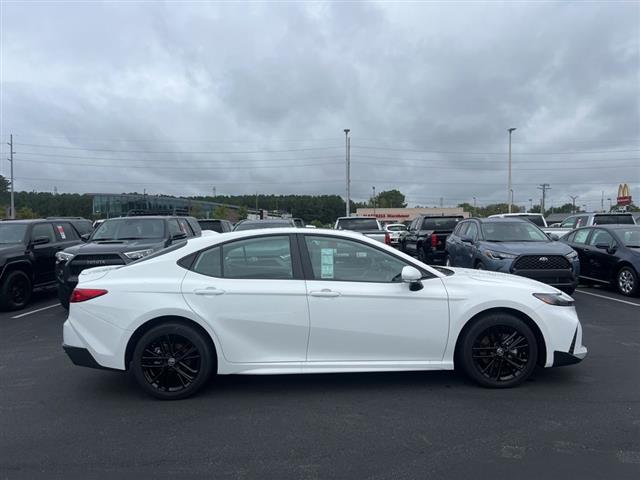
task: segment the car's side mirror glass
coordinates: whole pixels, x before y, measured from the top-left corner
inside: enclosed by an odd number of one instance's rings
[[[35,237],[32,241],[32,245],[40,245],[50,243],[50,238],[46,236],[38,236],[40,237]]]
[[[90,236],[90,234],[88,233],[81,235],[80,239],[84,242],[87,242],[89,240]]]
[[[553,241],[557,241],[559,240],[559,236],[558,235],[554,233],[551,233],[547,236]]]

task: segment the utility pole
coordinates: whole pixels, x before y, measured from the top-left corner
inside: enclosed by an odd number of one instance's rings
[[[573,206],[572,209],[572,213],[574,214],[576,213],[575,200],[579,197],[576,195],[577,196],[573,196],[569,195],[569,198],[571,198]]]
[[[12,134],[10,134],[10,140],[8,144],[10,148],[10,154],[9,161],[11,165],[10,168],[10,188],[11,186],[10,195],[10,219],[15,219],[15,214],[14,191],[14,155]]]
[[[508,187],[507,191],[508,199],[508,213],[512,213],[512,203],[513,199],[512,184],[512,133],[517,128],[513,127],[508,129],[509,137],[509,147],[508,170]]]
[[[440,208],[443,208],[443,197],[440,197]]]
[[[350,140],[349,135],[350,129],[344,129],[345,137],[345,148],[346,170],[346,216],[349,217],[350,215]]]
[[[604,191],[602,191],[601,202],[601,211],[604,212]]]
[[[532,198],[530,198],[529,201],[530,205],[529,212],[531,212],[532,208]]]
[[[473,195],[474,205],[473,204],[474,208],[473,216],[477,216],[476,198],[475,196],[474,196]]]
[[[545,213],[545,206],[546,192],[551,189],[550,185],[546,183],[542,183],[544,184],[541,184],[536,188],[542,191],[541,208],[541,212],[544,217]]]
[[[216,196],[216,188],[214,185],[212,188],[213,197],[215,198]]]
[[[376,201],[375,186],[372,186],[373,191],[372,204],[373,202],[374,218],[376,215]]]

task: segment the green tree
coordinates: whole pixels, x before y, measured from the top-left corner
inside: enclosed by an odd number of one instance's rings
[[[38,215],[32,210],[28,207],[22,206],[24,207],[22,207],[16,211],[16,218],[19,219],[31,219],[38,218]]]
[[[241,206],[238,212],[238,220],[242,220],[246,219],[248,215],[248,211],[247,207],[243,205],[244,206]]]
[[[216,207],[213,213],[214,217],[214,218],[221,219],[226,219],[227,217],[227,208],[225,205],[221,205],[217,207]]]
[[[405,208],[407,205],[405,201],[405,195],[396,189],[380,192],[375,198],[375,203],[377,207],[382,208]]]
[[[10,187],[11,183],[8,179],[1,175],[0,176],[0,193],[4,193],[8,192]]]

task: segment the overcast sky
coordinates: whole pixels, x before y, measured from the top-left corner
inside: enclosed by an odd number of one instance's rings
[[[407,195],[410,206],[445,204],[506,202],[507,194],[508,127],[518,127],[513,134],[513,185],[515,204],[539,203],[538,183],[550,183],[549,200],[558,206],[578,194],[577,204],[597,209],[604,191],[605,203],[616,196],[618,183],[627,181],[640,204],[640,8],[639,2],[401,3],[343,3],[321,2],[268,4],[144,3],[1,2],[1,135],[3,143],[14,133],[16,189],[63,192],[141,192],[185,195],[220,194],[345,194],[344,127],[352,130],[352,199],[366,200],[373,190],[397,188]],[[7,148],[3,144],[1,173],[8,176]]]

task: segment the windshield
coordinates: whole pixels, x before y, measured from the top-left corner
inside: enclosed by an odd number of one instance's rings
[[[240,223],[234,227],[234,231],[241,231],[255,229],[280,228],[287,228],[293,226],[288,222],[248,222],[244,223]]]
[[[404,225],[390,225],[386,227],[388,231],[406,231],[407,229],[408,228]]]
[[[162,238],[165,236],[164,229],[164,221],[160,219],[138,218],[125,218],[121,219],[115,219],[107,220],[100,225],[95,231],[91,238],[92,241],[119,240],[130,240],[143,239]]]
[[[425,218],[422,225],[422,230],[430,230],[449,231],[453,231],[453,230],[457,224],[463,218],[453,217],[442,217],[440,218]]]
[[[595,215],[593,220],[594,225],[619,224],[634,224],[633,216],[629,214],[630,215]]]
[[[374,230],[380,230],[376,219],[372,218],[347,218],[338,220],[338,230],[351,230],[355,231]]]
[[[27,224],[20,224],[0,223],[0,244],[18,244],[23,242],[27,228]]]
[[[482,224],[482,232],[486,241],[497,242],[547,242],[551,240],[536,226],[531,223],[517,221],[519,222],[490,222]]]
[[[633,248],[640,248],[640,227],[629,227],[627,228],[621,228],[615,230],[625,246]]]

